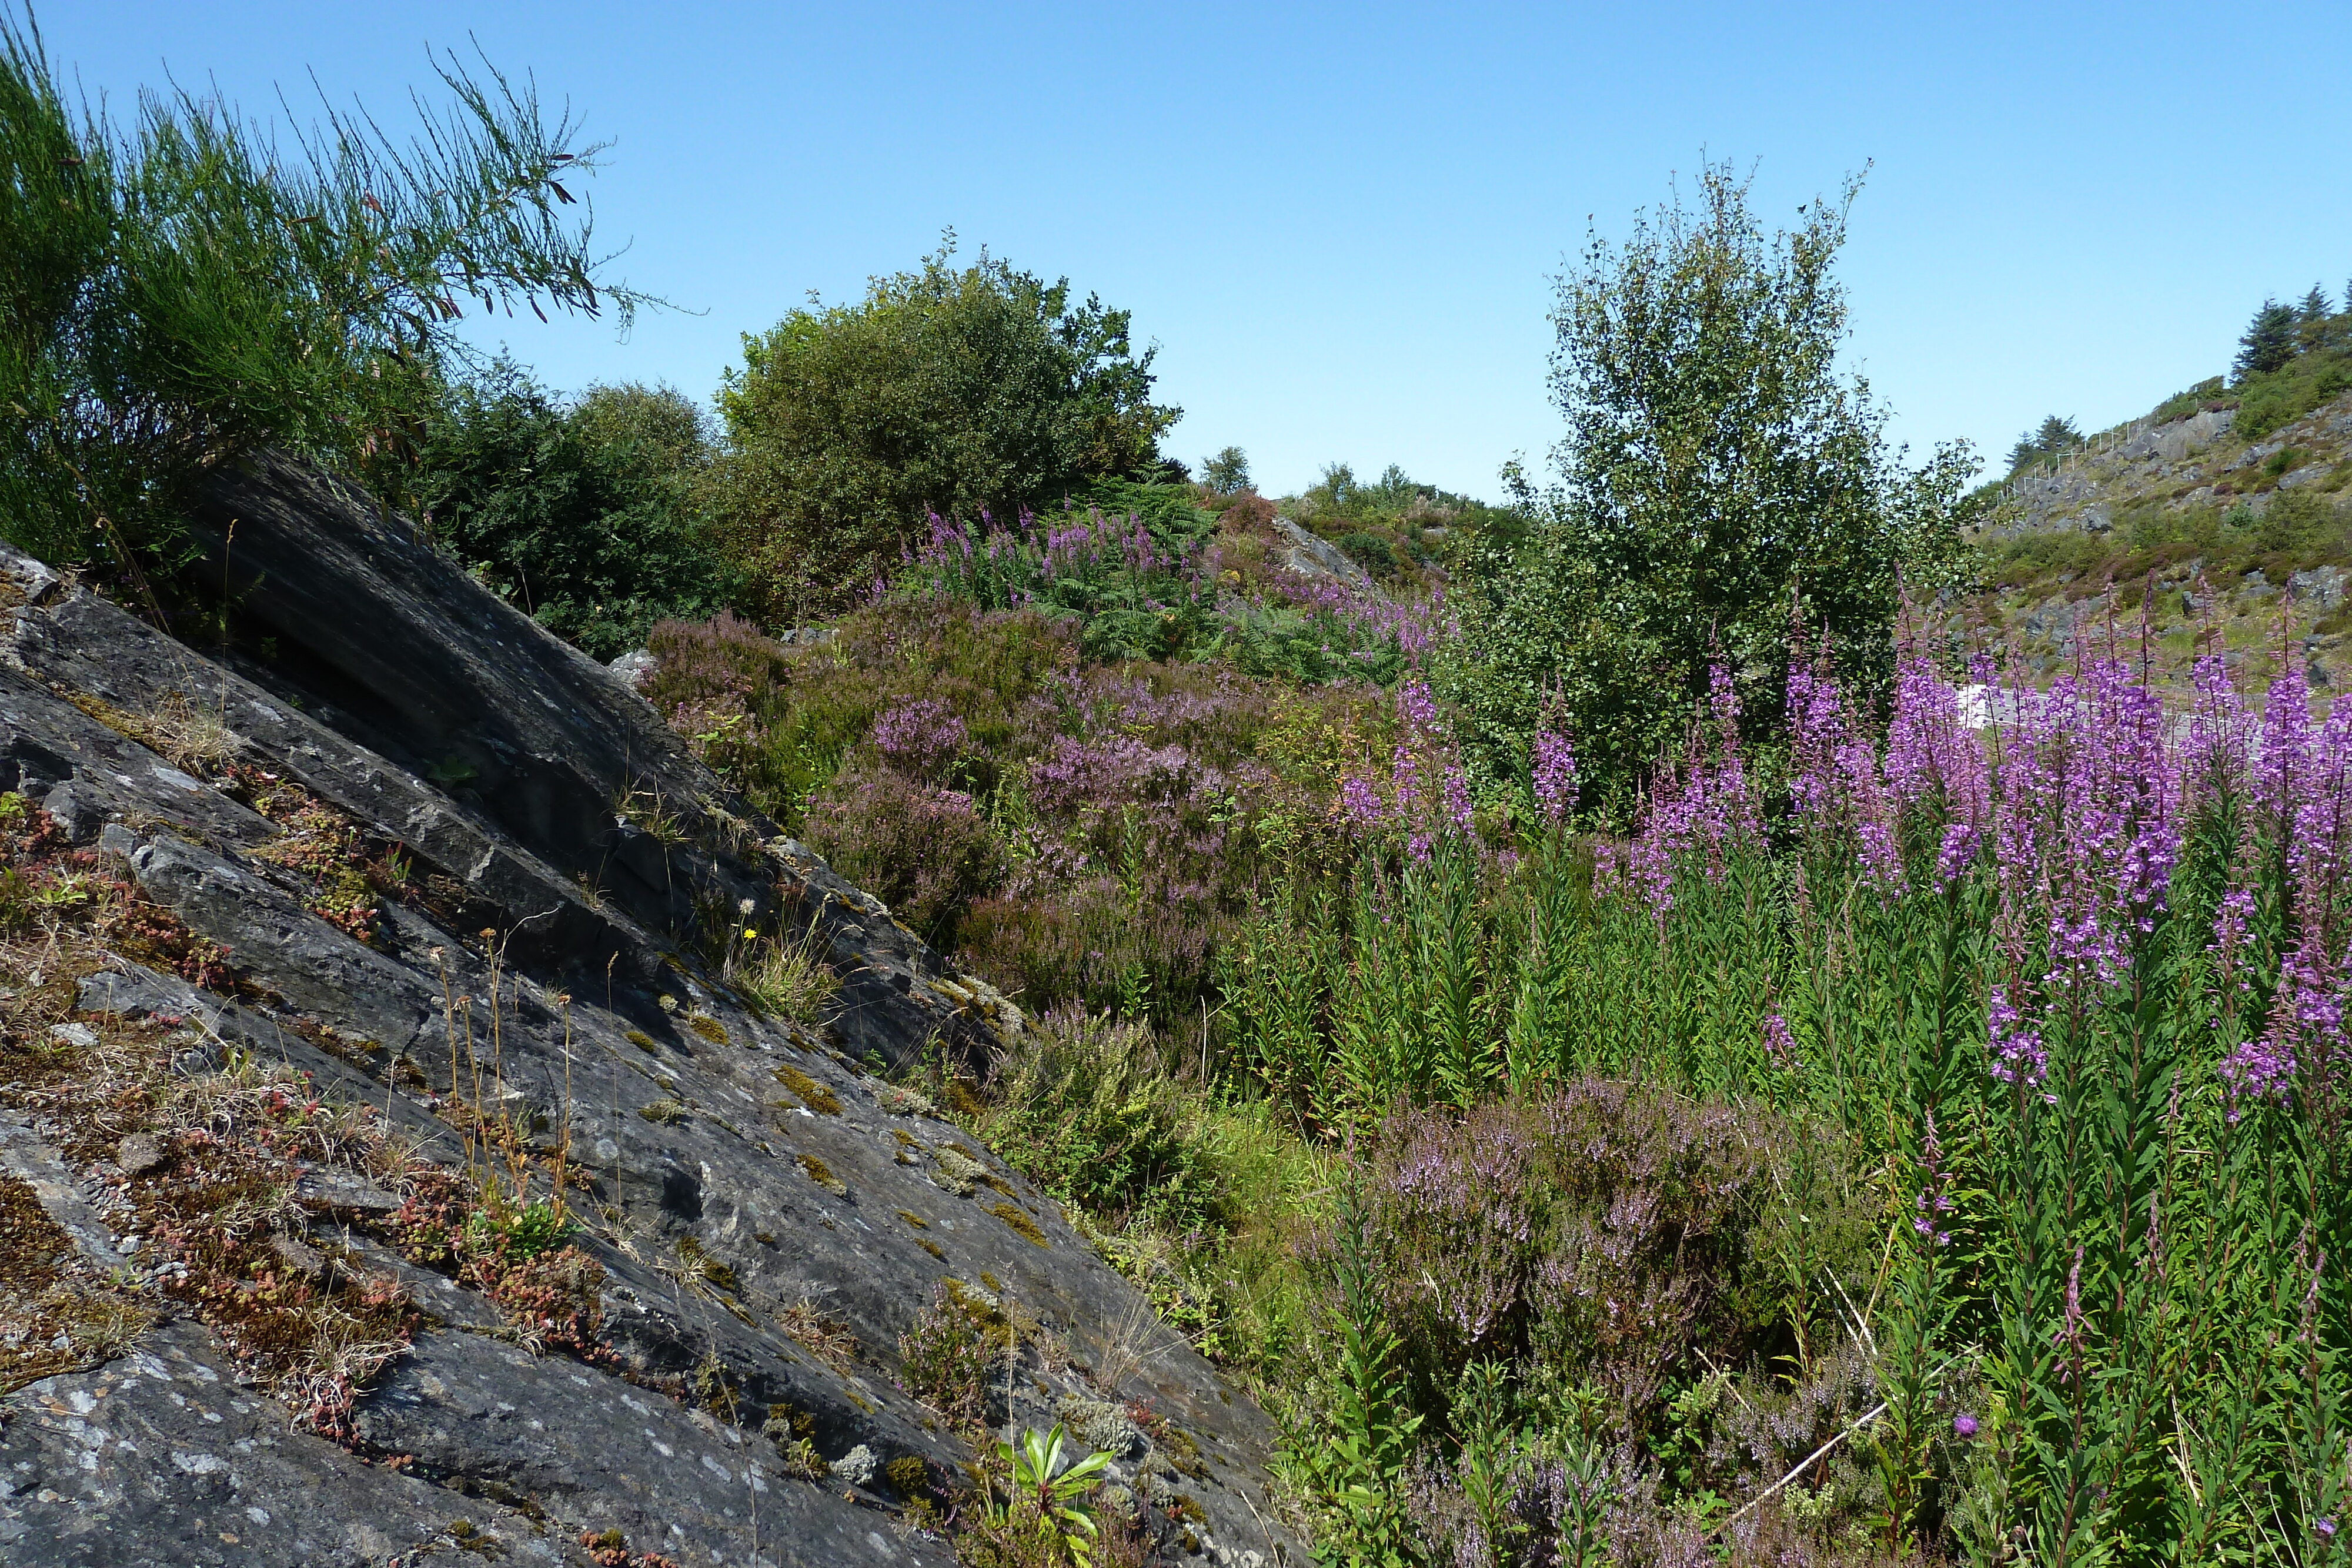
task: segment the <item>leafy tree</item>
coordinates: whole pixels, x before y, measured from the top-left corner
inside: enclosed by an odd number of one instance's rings
[[[2296,354],[2297,312],[2272,299],[2266,300],[2240,340],[2240,351],[2232,364],[2238,381],[2283,369]]]
[[[499,593],[596,658],[607,660],[639,645],[656,619],[705,619],[729,602],[729,580],[707,536],[700,493],[711,455],[702,412],[675,390],[628,385],[594,387],[568,408],[511,365],[501,362],[484,376],[454,389],[445,412],[428,423],[420,444],[420,512],[443,544]]]
[[[1768,238],[1748,208],[1748,183],[1720,163],[1702,169],[1695,209],[1680,201],[1640,218],[1622,246],[1594,237],[1579,269],[1559,281],[1552,386],[1569,429],[1554,454],[1560,481],[1547,495],[1520,497],[1536,520],[1527,546],[1486,551],[1463,609],[1467,652],[1454,678],[1471,716],[1469,742],[1488,778],[1508,778],[1523,767],[1527,737],[1541,716],[1571,728],[1586,774],[1621,800],[1643,766],[1680,740],[1716,662],[1733,674],[1751,734],[1767,735],[1779,724],[1791,612],[1800,614],[1848,673],[1874,678],[1889,668],[1900,571],[1932,588],[1957,570],[1960,494],[1976,464],[1964,447],[1947,447],[1919,476],[1902,475],[1885,452],[1881,414],[1862,381],[1841,376],[1834,361],[1846,327],[1845,298],[1831,274],[1854,192],[1801,209],[1800,227]]]
[[[1220,494],[1232,494],[1251,486],[1252,478],[1245,452],[1238,446],[1229,445],[1202,461],[1202,481]]]
[[[569,120],[548,125],[530,93],[491,70],[478,82],[452,59],[437,68],[449,99],[412,143],[394,143],[365,114],[331,112],[292,150],[273,145],[217,97],[146,94],[129,127],[66,101],[36,32],[0,14],[0,528],[19,547],[144,595],[149,570],[170,560],[189,487],[206,468],[268,444],[366,473],[397,493],[403,463],[445,367],[468,354],[457,323],[470,309],[555,308],[627,319],[644,297],[596,282],[588,211],[564,183],[594,166],[598,148],[575,148]]]
[[[929,512],[968,515],[1059,497],[1096,477],[1141,478],[1158,466],[1157,440],[1181,411],[1150,402],[1152,350],[1132,352],[1129,312],[1106,308],[1095,296],[1075,306],[1066,279],[1050,285],[984,253],[972,267],[952,267],[952,235],[915,270],[873,279],[861,303],[796,310],[767,333],[744,338],[744,364],[730,371],[719,399],[730,445],[719,470],[726,547],[751,577],[755,603],[773,619],[839,603],[865,587]]]

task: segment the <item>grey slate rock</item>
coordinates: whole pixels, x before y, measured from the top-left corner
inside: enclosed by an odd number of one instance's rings
[[[79,981],[84,1012],[180,1020],[175,1071],[214,1071],[229,1047],[310,1076],[321,1097],[365,1101],[432,1159],[461,1163],[464,1148],[432,1103],[456,1082],[466,1042],[446,998],[468,995],[480,1029],[494,974],[479,929],[499,930],[504,1108],[548,1143],[564,1135],[585,1180],[577,1240],[604,1269],[604,1361],[530,1355],[483,1297],[395,1253],[367,1229],[398,1195],[332,1166],[302,1176],[293,1262],[394,1278],[434,1323],[358,1403],[362,1451],[416,1455],[408,1472],[362,1463],[247,1390],[198,1324],[169,1323],[116,1364],[28,1387],[0,1405],[0,1563],[354,1562],[453,1550],[446,1527],[466,1517],[519,1562],[583,1562],[576,1534],[593,1525],[695,1566],[765,1563],[945,1563],[943,1544],[901,1532],[876,1497],[789,1479],[762,1427],[773,1405],[805,1414],[824,1460],[918,1458],[944,1477],[972,1455],[897,1383],[898,1341],[944,1281],[988,1279],[1069,1346],[1069,1365],[1024,1351],[1009,1416],[1043,1428],[1069,1404],[1149,1400],[1201,1450],[1201,1476],[1151,1471],[1163,1507],[1190,1497],[1216,1540],[1297,1546],[1265,1527],[1272,1424],[1100,1260],[1052,1202],[913,1097],[851,1065],[870,1051],[903,1062],[937,1033],[982,1051],[1021,1019],[699,768],[642,700],[435,555],[399,522],[275,460],[223,482],[254,613],[279,637],[285,667],[213,658],[0,548],[0,782],[54,800],[156,901],[228,951],[241,987],[233,998],[127,960]],[[241,763],[297,780],[375,836],[407,846],[436,899],[383,904],[377,939],[362,944],[309,908],[310,880],[270,858],[279,828],[76,705],[67,693],[135,716],[178,699],[222,716]],[[694,901],[740,898],[817,925],[845,988],[823,1031],[755,1015],[693,956]],[[120,1268],[129,1255],[38,1130],[0,1124],[0,1153],[97,1265]],[[681,812],[676,842],[615,822],[614,797],[651,783]],[[856,1347],[846,1360],[790,1336],[786,1311],[814,1301]],[[822,1115],[782,1079],[821,1086]],[[670,1122],[638,1113],[658,1100],[680,1108]]]

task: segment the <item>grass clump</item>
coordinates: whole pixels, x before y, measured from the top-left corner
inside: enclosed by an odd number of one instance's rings
[[[731,947],[723,969],[724,977],[760,1011],[767,1016],[813,1027],[823,1023],[826,1009],[840,988],[840,979],[824,961],[822,942],[814,928],[797,939],[748,939],[739,947]]]

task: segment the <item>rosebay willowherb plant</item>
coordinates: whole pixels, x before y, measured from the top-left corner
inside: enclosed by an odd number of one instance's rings
[[[1429,841],[1367,780],[1352,804],[1390,835],[1334,907],[1271,911],[1235,946],[1293,941],[1297,968],[1236,963],[1226,990],[1244,1061],[1298,1105],[1306,1127],[1385,1124],[1382,1160],[1413,1159],[1423,1116],[1444,1124],[1424,1186],[1437,1208],[1401,1230],[1391,1322],[1414,1324],[1429,1291],[1461,1300],[1454,1357],[1496,1353],[1528,1398],[1607,1339],[1605,1324],[1559,1338],[1566,1350],[1487,1342],[1549,1220],[1518,1211],[1541,1141],[1506,1137],[1475,1099],[1616,1072],[1803,1127],[1785,1162],[1832,1155],[1879,1216],[1880,1243],[1858,1249],[1818,1235],[1819,1209],[1779,1178],[1755,1247],[1704,1276],[1762,1312],[1747,1342],[1669,1331],[1654,1359],[1664,1408],[1623,1428],[1670,1506],[1706,1511],[1751,1494],[1732,1522],[1839,1507],[1888,1554],[1960,1552],[1980,1562],[2339,1561],[2352,1449],[2345,1354],[2352,1332],[2352,1155],[2345,1136],[2352,789],[2352,703],[2316,721],[2301,675],[2289,672],[2250,710],[2218,658],[2200,664],[2189,711],[2171,712],[2121,659],[2086,657],[2046,691],[1948,681],[1921,656],[1903,661],[1887,725],[1876,731],[1824,668],[1801,658],[1790,679],[1789,813],[1772,821],[1739,747],[1727,682],[1680,763],[1657,777],[1634,836],[1584,854],[1554,834],[1514,868],[1464,832]],[[1874,1394],[1811,1471],[1765,1495],[1800,1455],[1757,1445],[1748,1460],[1686,1466],[1710,1441],[1696,1379],[1719,1365],[1752,1408],[1775,1355],[1800,1389],[1847,1339],[1864,1354]],[[1465,932],[1472,1029],[1454,1034],[1444,940]],[[1450,1374],[1420,1373],[1416,1408],[1446,1420]],[[1450,873],[1471,891],[1457,904],[1437,890]],[[1395,1120],[1397,1100],[1442,1107]]]

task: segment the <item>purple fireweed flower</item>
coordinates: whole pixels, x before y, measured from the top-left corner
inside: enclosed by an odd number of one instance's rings
[[[2254,894],[2250,888],[2237,888],[2225,893],[2219,904],[2214,923],[2214,939],[2206,949],[2217,956],[2214,993],[2226,1003],[2245,993],[2251,983],[2248,968],[2248,924],[2254,912]]]
[[[1662,770],[1652,779],[1641,830],[1625,852],[1624,874],[1660,920],[1673,907],[1675,879],[1686,865],[1719,883],[1731,853],[1761,842],[1761,810],[1750,790],[1738,741],[1738,704],[1727,672],[1719,664],[1711,668],[1710,710],[1716,728],[1709,735],[1694,728],[1681,768]]]
[[[2193,678],[2197,694],[2182,758],[2185,783],[2193,803],[2202,805],[2242,793],[2249,781],[2252,751],[2253,722],[2243,701],[2235,689],[2225,659],[2208,654],[2197,660]]]
[[[1942,1150],[1933,1113],[1927,1114],[1919,1162],[1924,1168],[1926,1185],[1915,1199],[1914,1233],[1939,1247],[1950,1245],[1951,1236],[1944,1227],[1945,1217],[1953,1211],[1954,1204],[1948,1194],[1952,1174],[1944,1168]]]
[[[1570,739],[1546,727],[1538,731],[1534,739],[1533,790],[1538,805],[1549,823],[1562,823],[1574,806],[1577,788],[1577,768]]]
[[[1763,1044],[1768,1056],[1783,1067],[1795,1068],[1798,1064],[1796,1043],[1782,1014],[1776,1011],[1766,1015],[1763,1021]]]
[[[1990,1071],[1996,1080],[2029,1090],[2038,1089],[2047,1075],[2048,1057],[2038,1032],[2024,1027],[2021,1010],[2011,1002],[2004,988],[1992,990],[1989,1006],[1989,1041],[1993,1058]]]
[[[1788,714],[1791,737],[1791,796],[1811,848],[1857,866],[1869,884],[1897,893],[1905,881],[1893,812],[1874,747],[1846,720],[1841,692],[1824,663],[1812,669],[1792,661],[1789,675]]]
[[[1886,742],[1885,775],[1889,794],[1898,812],[1935,824],[1958,821],[1981,829],[1990,809],[1987,755],[1983,741],[1964,724],[1958,690],[1937,675],[1928,660],[1911,653],[1899,664],[1895,705]]]
[[[1938,852],[1936,873],[1936,891],[1945,892],[1966,876],[1978,859],[1982,836],[1976,825],[1964,821],[1947,823]]]
[[[1365,779],[1352,776],[1343,780],[1338,808],[1339,815],[1351,828],[1360,831],[1374,827],[1386,817],[1387,807],[1372,786]]]
[[[1464,773],[1458,766],[1449,766],[1444,769],[1443,780],[1443,797],[1446,820],[1455,830],[1466,835],[1471,831],[1473,825],[1473,811]]]

